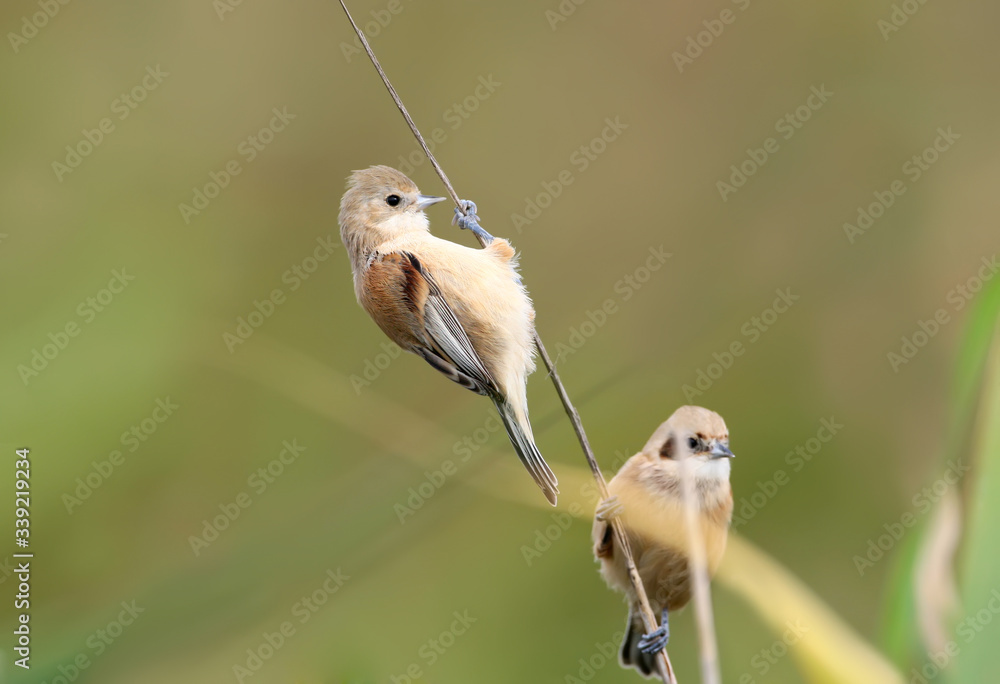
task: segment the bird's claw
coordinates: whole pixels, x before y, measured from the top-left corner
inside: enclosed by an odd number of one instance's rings
[[[645,635],[640,638],[637,645],[640,651],[646,654],[655,654],[663,650],[666,646],[669,640],[668,630],[665,626],[661,626],[657,630]]]
[[[494,238],[478,224],[477,207],[475,203],[469,200],[460,200],[461,208],[456,208],[452,223],[459,226],[459,228],[469,230],[480,239],[487,244],[492,242]]]
[[[640,651],[647,654],[655,654],[665,649],[669,639],[669,614],[668,609],[664,608],[661,614],[661,626],[652,632],[641,637],[637,644]]]
[[[623,513],[624,507],[619,500],[617,496],[610,496],[599,504],[595,512],[595,517],[602,522],[609,522],[618,517]]]
[[[454,210],[455,216],[452,221],[453,225],[457,224],[464,229],[469,229],[466,224],[469,220],[476,222],[477,206],[473,201],[467,200],[460,200],[461,207]]]

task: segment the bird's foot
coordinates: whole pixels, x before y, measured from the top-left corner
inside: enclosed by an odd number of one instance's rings
[[[624,507],[620,502],[617,496],[610,496],[599,504],[595,512],[595,518],[602,522],[608,522],[620,516],[624,512]]]
[[[641,637],[637,644],[640,651],[646,654],[656,654],[663,650],[666,646],[669,639],[667,631],[663,626],[654,631]]]
[[[494,238],[478,224],[478,220],[476,203],[468,200],[460,200],[461,205],[461,209],[455,208],[455,215],[452,223],[457,225],[462,229],[470,230],[478,238],[486,244],[491,243]]]
[[[655,654],[665,649],[666,646],[669,641],[669,624],[668,611],[664,608],[662,615],[661,626],[654,631],[641,637],[637,644],[640,651],[647,654]]]

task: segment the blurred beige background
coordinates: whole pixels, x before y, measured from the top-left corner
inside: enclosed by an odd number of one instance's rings
[[[564,514],[572,501],[594,505],[580,490],[583,459],[543,371],[531,377],[529,396],[538,442],[568,492],[558,512],[541,508],[487,404],[392,349],[356,303],[335,220],[348,172],[379,162],[396,166],[417,147],[334,2],[47,3],[18,0],[0,8],[5,44],[0,50],[0,263],[2,302],[0,440],[7,463],[16,447],[32,448],[33,669],[26,675],[2,652],[4,678],[16,682],[102,682],[559,682],[589,679],[585,668],[625,624],[622,601],[603,586],[589,551],[589,522]],[[676,406],[692,401],[720,411],[731,429],[737,508],[783,469],[789,480],[736,531],[787,565],[867,639],[878,645],[896,549],[860,575],[855,560],[939,473],[951,405],[951,377],[968,310],[953,293],[996,254],[999,178],[996,7],[972,2],[928,3],[891,32],[891,2],[506,3],[393,1],[350,3],[424,135],[440,130],[434,151],[461,195],[477,201],[484,227],[516,245],[545,339],[605,466],[635,452]],[[717,587],[715,605],[725,681],[802,682],[792,657],[765,659],[779,639],[737,595]],[[698,681],[692,612],[674,620],[671,651],[681,682]],[[816,437],[825,419],[844,426],[807,462],[786,455]],[[434,233],[469,245],[444,204],[429,210]],[[413,153],[411,175],[425,193],[445,194],[428,163]],[[637,682],[636,674],[605,663],[592,681]],[[913,337],[941,308],[948,318],[928,338]],[[122,601],[144,611],[121,630]],[[904,338],[925,343],[903,364]],[[858,232],[859,209],[882,215]],[[12,626],[13,611],[4,597],[0,621]]]

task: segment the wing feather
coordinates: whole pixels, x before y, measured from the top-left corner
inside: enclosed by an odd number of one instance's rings
[[[467,333],[432,275],[412,253],[402,253],[410,262],[417,273],[423,278],[427,285],[427,295],[424,301],[423,312],[424,330],[443,359],[451,362],[461,374],[473,380],[481,387],[494,393],[498,391],[497,384],[474,347]]]
[[[367,268],[368,286],[365,292],[379,292],[374,301],[366,302],[366,307],[382,328],[394,339],[426,360],[430,365],[453,381],[477,393],[490,396],[499,396],[500,392],[496,381],[474,347],[465,329],[432,274],[413,253],[404,251],[373,255]],[[395,291],[394,297],[389,291]]]

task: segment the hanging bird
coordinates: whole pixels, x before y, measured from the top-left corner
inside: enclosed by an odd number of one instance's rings
[[[384,165],[353,172],[341,202],[339,218],[341,237],[350,257],[357,300],[384,333],[403,349],[416,354],[453,381],[494,401],[512,444],[524,466],[552,505],[557,503],[558,481],[535,445],[527,410],[526,378],[534,369],[533,323],[535,311],[518,275],[516,253],[506,240],[492,237],[457,210],[460,225],[488,238],[489,244],[483,249],[470,248],[431,235],[424,208],[446,198],[422,195],[407,175]],[[465,201],[466,213],[474,216],[475,204]],[[413,387],[414,395],[420,397],[420,387]]]

